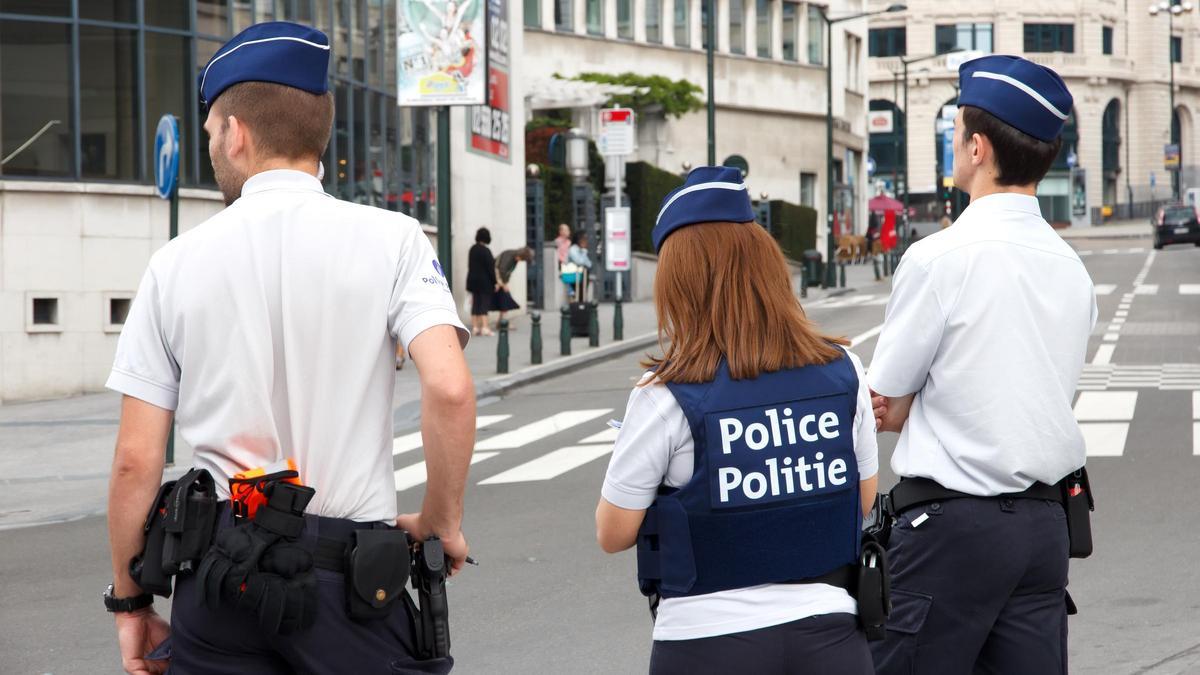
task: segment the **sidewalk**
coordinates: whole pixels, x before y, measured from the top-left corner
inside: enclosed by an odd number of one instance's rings
[[[1073,227],[1056,230],[1064,239],[1099,239],[1122,238],[1148,238],[1152,236],[1153,232],[1152,228],[1148,221],[1139,219],[1137,220],[1126,220],[1112,221],[1106,224],[1088,227]]]
[[[120,396],[110,391],[68,398],[0,406],[0,529],[74,520],[103,512],[119,416]],[[531,318],[526,313],[512,318],[509,340],[509,374],[496,374],[498,337],[473,337],[465,350],[480,401],[499,396],[511,389],[631,352],[654,350],[657,342],[655,309],[651,300],[623,304],[624,341],[613,341],[613,303],[599,305],[600,347],[590,349],[587,338],[573,338],[570,356],[561,356],[559,338],[561,315],[557,309],[542,311],[541,326],[543,365],[531,365]],[[394,430],[398,432],[415,429],[419,423],[419,384],[416,366],[410,361],[397,373],[394,398]],[[872,265],[846,265],[846,288],[809,289],[805,303],[874,286]],[[191,449],[177,436],[174,467],[167,474],[176,477],[191,465]]]

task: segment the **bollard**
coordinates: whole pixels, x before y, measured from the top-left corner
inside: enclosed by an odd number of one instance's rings
[[[808,298],[808,276],[806,272],[801,274],[800,287],[800,298]]]
[[[882,256],[883,274],[885,277],[890,276],[889,261],[889,254],[885,252]]]
[[[530,340],[531,356],[530,364],[537,365],[543,363],[542,354],[541,318],[540,312],[535,311],[530,313],[531,321],[531,336]]]
[[[614,307],[613,332],[613,337],[614,341],[619,341],[623,340],[623,320],[622,301],[619,295],[616,299]]]
[[[839,264],[839,288],[846,288],[846,265],[843,261],[843,263]]]
[[[881,281],[881,276],[880,263],[879,256],[872,255],[872,260],[874,276],[875,281]]]
[[[561,309],[560,346],[560,355],[567,356],[571,354],[571,335],[570,314],[569,305],[564,305]]]
[[[507,374],[509,371],[509,322],[506,318],[499,321],[498,330],[497,357],[497,368],[496,372],[499,374]]]
[[[600,345],[599,334],[598,309],[597,303],[593,302],[588,304],[588,334],[590,347],[597,347]]]

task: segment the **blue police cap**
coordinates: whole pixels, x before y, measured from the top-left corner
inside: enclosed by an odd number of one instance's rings
[[[326,94],[330,44],[328,37],[322,32],[313,28],[290,22],[266,22],[251,26],[234,37],[217,51],[198,76],[201,103],[209,107],[223,91],[234,84],[250,81],[277,83],[317,94]]]
[[[1063,80],[1055,71],[1019,57],[1006,55],[990,55],[965,62],[959,69],[960,87],[958,105],[981,108],[1007,124],[1037,139],[1048,142],[1058,136],[1072,109],[1073,99]]]
[[[663,203],[652,232],[653,243],[656,253],[660,250],[663,242],[670,233],[687,225],[710,222],[730,222],[741,223],[754,221],[755,217],[751,204],[747,187],[744,183],[739,169],[721,166],[707,166],[694,168],[686,178],[684,185],[668,194]]]

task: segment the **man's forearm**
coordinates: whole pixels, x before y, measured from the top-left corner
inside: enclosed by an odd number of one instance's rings
[[[127,597],[140,594],[142,590],[131,579],[128,572],[130,559],[143,549],[143,527],[146,515],[156,494],[162,478],[163,462],[146,465],[122,464],[119,459],[114,464],[109,490],[108,513],[108,524],[110,547],[112,558],[114,593],[117,597]]]
[[[423,397],[422,414],[422,433],[427,474],[427,485],[422,512],[423,519],[436,535],[442,536],[457,533],[461,526],[464,492],[475,439],[475,400],[473,389],[463,395],[447,397]]]

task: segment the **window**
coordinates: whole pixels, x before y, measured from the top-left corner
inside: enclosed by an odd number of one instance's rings
[[[729,49],[731,54],[745,54],[745,0],[728,0],[729,14]]]
[[[824,41],[826,28],[823,14],[820,8],[813,5],[808,5],[808,63],[815,65],[824,65],[825,46]]]
[[[554,14],[555,28],[557,31],[570,32],[574,30],[573,25],[572,0],[554,0]]]
[[[61,332],[59,321],[59,296],[44,296],[31,297],[30,301],[29,312],[27,316],[26,332]]]
[[[815,207],[815,200],[817,176],[815,173],[802,172],[800,175],[800,202],[802,206]]]
[[[845,41],[847,72],[846,88],[853,91],[863,91],[860,80],[860,69],[859,71],[861,48],[861,39],[855,36],[847,34],[845,37]]]
[[[771,58],[772,6],[771,0],[756,0],[756,53],[759,58]]]
[[[633,21],[633,0],[616,0],[617,18],[617,34],[618,38],[623,39],[632,40],[634,36]]]
[[[71,16],[71,0],[0,0],[0,13],[8,13],[63,16]]]
[[[540,18],[541,9],[539,0],[523,0],[523,23],[525,27],[534,28],[541,28],[541,16]]]
[[[144,11],[146,23],[151,25],[186,30],[190,28],[190,13],[188,0],[156,0],[145,2]],[[244,6],[239,13],[244,14],[249,26],[250,3],[236,3]]]
[[[1182,52],[1183,50],[1182,37],[1178,36],[1172,36],[1170,44],[1170,58],[1173,63],[1182,63]]]
[[[1059,52],[1074,53],[1074,24],[1043,24],[1025,23],[1024,28],[1024,51],[1028,53],[1037,52]]]
[[[793,2],[782,2],[782,56],[785,61],[797,61],[798,4]]]
[[[903,26],[885,28],[869,29],[868,33],[869,45],[869,57],[890,57],[906,55],[906,30]]]
[[[661,25],[662,7],[661,0],[645,0],[645,38],[647,42],[656,43],[662,43],[662,38]]]
[[[74,176],[74,147],[71,108],[70,25],[60,24],[0,21],[0,111],[0,156],[8,160],[0,168],[0,173],[42,176]]]
[[[86,2],[81,2],[79,8],[81,18],[117,22],[136,22],[135,0],[91,0]],[[1,6],[9,3],[0,2]]]
[[[190,41],[187,37],[151,32],[145,32],[145,93],[144,98],[146,119],[143,151],[148,167],[153,167],[153,150],[157,124],[162,115],[169,113],[179,117],[181,143],[190,143],[192,115],[188,115],[190,88],[195,86],[196,80],[189,69]],[[185,152],[181,157],[180,174],[180,184],[196,181],[190,170],[191,165]]]
[[[690,47],[690,17],[688,0],[673,0],[674,15],[673,19],[674,31],[674,44],[679,47]]]
[[[961,24],[939,25],[935,26],[935,53],[944,54],[956,48],[964,50],[975,50],[990,54],[992,50],[993,25],[989,23],[965,23]]]
[[[80,27],[80,95],[81,169],[83,178],[136,180],[138,151],[137,128],[138,112],[136,48],[136,33],[131,30],[121,30],[84,25]],[[177,114],[184,117],[185,110],[180,109]]]
[[[130,296],[123,294],[105,294],[107,312],[105,318],[106,321],[105,332],[119,332],[121,328],[126,321],[131,307],[132,299]]]
[[[604,35],[604,0],[586,0],[586,29],[588,34],[600,36]]]
[[[1113,55],[1113,47],[1114,29],[1110,26],[1104,26],[1102,29],[1102,53],[1106,55]]]

